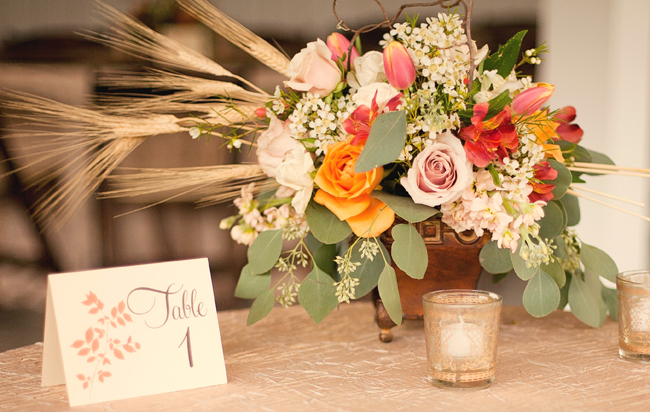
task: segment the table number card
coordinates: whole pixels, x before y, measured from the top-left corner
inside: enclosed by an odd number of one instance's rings
[[[42,382],[43,386],[66,383],[71,406],[93,403],[227,383],[227,379],[208,260],[201,259],[49,275],[48,283]]]

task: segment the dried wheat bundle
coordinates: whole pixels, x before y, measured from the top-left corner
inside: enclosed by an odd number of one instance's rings
[[[274,47],[234,20],[220,11],[206,0],[178,0],[179,5],[190,14],[217,33],[267,66],[281,74],[286,75],[290,60]]]
[[[212,60],[189,48],[163,35],[156,32],[133,18],[128,16],[101,2],[96,2],[105,17],[116,25],[110,29],[114,34],[100,34],[92,33],[84,35],[88,38],[134,56],[170,66],[184,70],[196,71],[213,75],[219,77],[223,76],[236,79],[261,93],[265,92],[245,79],[230,72]]]

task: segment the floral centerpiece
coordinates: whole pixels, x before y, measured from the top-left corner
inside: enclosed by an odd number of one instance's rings
[[[520,65],[541,63],[545,45],[521,52],[522,31],[494,52],[476,46],[470,37],[471,2],[434,2],[441,5],[464,4],[466,21],[454,12],[396,22],[404,7],[390,20],[352,32],[352,40],[339,33],[309,43],[291,60],[203,0],[179,0],[185,10],[271,68],[288,76],[271,95],[212,61],[168,39],[104,5],[103,9],[117,25],[112,35],[95,35],[96,40],[167,65],[231,78],[243,85],[159,70],[143,75],[123,75],[108,80],[112,84],[166,88],[175,93],[141,100],[128,97],[97,111],[74,108],[31,96],[14,96],[8,107],[39,112],[43,124],[62,123],[81,129],[86,147],[100,152],[76,170],[82,177],[51,195],[37,212],[56,219],[75,205],[67,199],[92,193],[121,160],[147,136],[187,130],[193,139],[220,137],[232,151],[248,149],[257,156],[257,164],[166,170],[146,170],[108,177],[116,186],[103,197],[128,196],[174,189],[204,193],[203,204],[233,199],[239,213],[220,222],[237,242],[248,245],[249,262],[242,270],[235,295],[254,300],[248,320],[249,325],[268,315],[276,302],[286,307],[298,301],[317,323],[333,309],[376,288],[389,314],[398,325],[401,321],[401,309],[393,262],[412,278],[422,278],[428,264],[424,243],[413,224],[437,216],[457,232],[470,231],[491,237],[479,255],[483,269],[499,278],[511,271],[528,283],[523,296],[524,307],[535,316],[543,316],[569,303],[575,316],[594,327],[603,323],[607,312],[616,317],[616,292],[603,286],[600,277],[614,281],[617,266],[603,251],[582,242],[571,228],[580,221],[578,198],[583,176],[604,173],[615,165],[608,157],[580,146],[583,132],[574,122],[576,109],[545,107],[555,87],[518,74]],[[359,35],[378,27],[388,28],[376,51],[361,52]],[[390,254],[378,237],[390,228],[394,240]],[[280,271],[280,280],[272,283],[271,270]],[[380,276],[366,276],[370,264]],[[298,276],[298,267],[308,268],[306,277]],[[186,118],[171,113],[194,113]]]

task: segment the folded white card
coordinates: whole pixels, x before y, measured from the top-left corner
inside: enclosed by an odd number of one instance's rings
[[[227,383],[227,379],[208,260],[198,259],[52,275],[48,276],[42,386],[66,384],[71,406],[100,402]]]

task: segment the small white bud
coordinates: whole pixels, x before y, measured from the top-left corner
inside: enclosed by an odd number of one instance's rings
[[[191,129],[190,127],[189,133],[192,138],[192,139],[196,139],[200,137],[201,135],[201,130],[197,127],[192,127]]]
[[[232,142],[232,146],[233,146],[237,149],[241,148],[242,144],[242,141],[239,139],[236,140]]]

